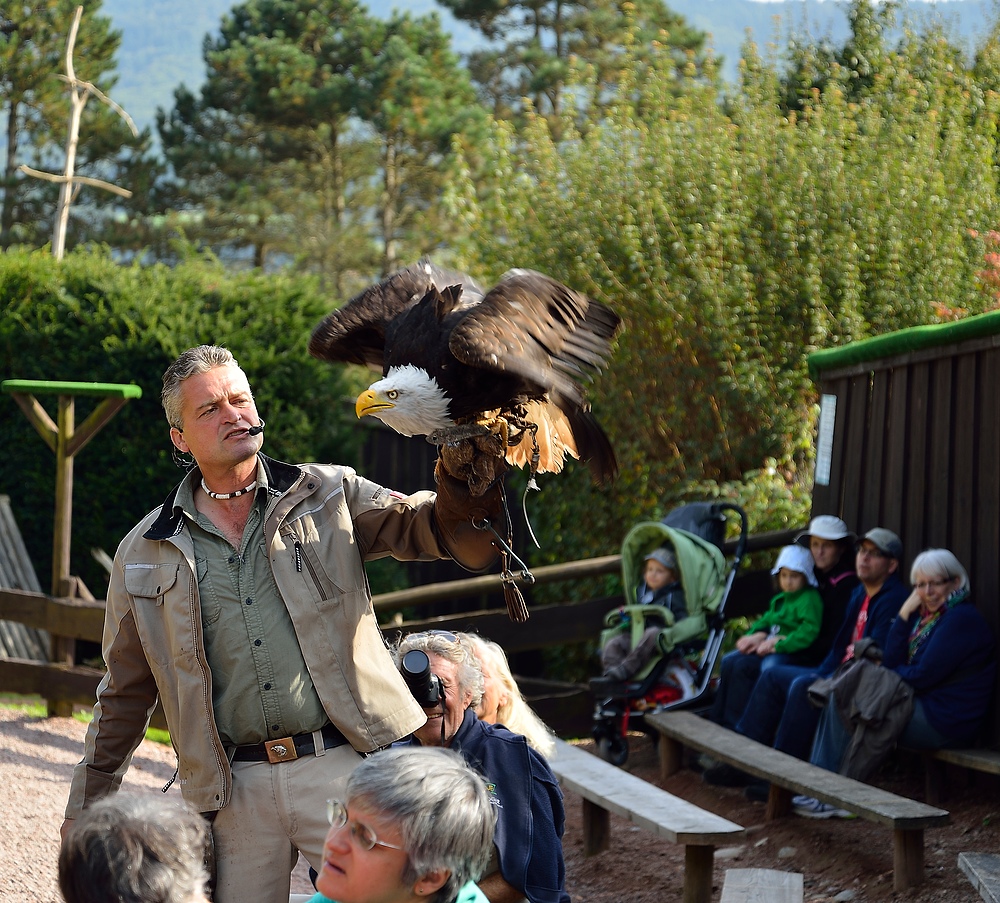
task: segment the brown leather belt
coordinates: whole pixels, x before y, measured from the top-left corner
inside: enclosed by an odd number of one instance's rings
[[[267,741],[258,744],[237,746],[232,757],[232,761],[267,761],[273,764],[292,760],[315,753],[313,732]],[[332,724],[322,728],[323,748],[328,749],[337,747],[346,743],[346,739]]]

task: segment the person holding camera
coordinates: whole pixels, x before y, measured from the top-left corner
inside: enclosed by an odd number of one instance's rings
[[[528,745],[527,739],[500,726],[481,721],[474,712],[483,695],[484,681],[476,656],[453,634],[440,630],[408,635],[394,649],[395,660],[408,686],[428,719],[411,737],[411,745],[448,747],[461,753],[466,762],[484,776],[497,819],[494,841],[496,856],[478,885],[492,903],[509,903],[525,898],[532,903],[570,903],[564,887],[565,875],[562,847],[564,812],[561,789],[544,758]]]

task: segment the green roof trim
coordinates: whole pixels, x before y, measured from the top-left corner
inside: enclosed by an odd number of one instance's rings
[[[993,311],[953,322],[913,327],[842,346],[814,352],[807,359],[810,376],[816,381],[822,372],[886,358],[919,350],[1000,334],[1000,311]]]
[[[106,383],[8,379],[0,382],[0,390],[7,393],[29,393],[35,395],[63,395],[109,397],[130,399],[142,397],[142,390],[140,386],[132,384],[114,384]]]

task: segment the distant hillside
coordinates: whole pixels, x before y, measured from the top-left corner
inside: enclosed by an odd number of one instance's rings
[[[154,126],[156,107],[171,108],[174,89],[182,82],[195,89],[203,81],[202,44],[206,33],[217,31],[223,14],[233,7],[233,0],[104,0],[102,10],[124,34],[119,57],[119,83],[113,95],[141,126]],[[828,36],[840,43],[847,34],[846,4],[832,0],[780,0],[774,3],[751,0],[674,0],[668,4],[699,29],[709,33],[716,55],[724,57],[724,77],[735,80],[740,52],[748,28],[761,51],[779,35],[786,35],[789,27],[817,38]],[[936,15],[953,24],[970,48],[991,22],[991,0],[952,0],[938,4],[911,2],[908,11],[919,18]],[[374,0],[367,5],[374,15],[387,18],[393,8],[405,8],[417,15],[435,11],[453,36],[456,51],[466,52],[481,41],[471,28],[457,21],[433,0]],[[780,17],[780,30],[776,30],[776,17]]]
[[[842,44],[849,32],[846,0],[778,0],[774,3],[755,0],[668,0],[668,5],[695,27],[710,35],[710,43],[716,55],[724,57],[723,74],[730,82],[735,80],[742,48],[749,30],[759,51],[767,58],[770,44],[783,45],[790,31],[817,39],[829,38],[836,44]],[[991,0],[952,0],[936,3],[918,1],[907,4],[905,12],[918,25],[934,20],[944,21],[963,41],[970,52],[978,39],[986,34],[993,17]]]

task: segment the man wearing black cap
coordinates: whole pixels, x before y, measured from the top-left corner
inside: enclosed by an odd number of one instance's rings
[[[869,636],[878,647],[883,647],[891,623],[909,594],[898,574],[903,554],[903,546],[898,536],[888,529],[877,527],[864,534],[857,545],[856,569],[860,582],[851,597],[847,610],[828,653],[822,663],[815,669],[778,666],[761,675],[742,718],[735,728],[737,732],[802,759],[808,759],[820,712],[808,701],[808,686],[819,677],[829,676],[844,661],[852,657],[855,641]]]

